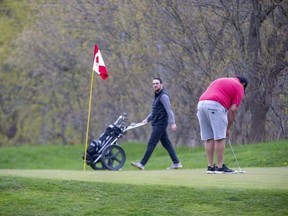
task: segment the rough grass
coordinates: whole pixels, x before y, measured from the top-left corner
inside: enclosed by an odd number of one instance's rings
[[[53,145],[32,146],[26,145],[28,146],[6,147],[0,148],[0,169],[54,169],[77,170],[83,170],[82,156],[86,145],[75,145],[71,146]],[[288,140],[282,140],[284,141],[271,142],[249,145],[232,145],[241,167],[288,167],[288,160],[287,156],[288,152],[287,144]],[[190,169],[201,168],[206,169],[207,164],[204,146],[194,148],[182,147],[176,147],[176,151],[185,169]],[[130,143],[119,144],[125,150],[126,156],[126,162],[122,169],[123,170],[135,170],[130,164],[130,162],[140,160],[144,153],[147,144],[130,142]],[[153,170],[164,169],[171,165],[171,161],[167,153],[159,143],[145,168],[148,170]],[[225,163],[229,166],[237,168],[230,146],[227,144],[225,151]],[[91,168],[87,166],[87,170],[91,170]]]

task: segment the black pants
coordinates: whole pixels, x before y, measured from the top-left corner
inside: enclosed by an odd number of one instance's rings
[[[158,142],[160,141],[169,154],[171,159],[173,162],[174,163],[179,163],[179,159],[177,158],[176,153],[168,136],[167,131],[167,125],[161,125],[159,126],[157,125],[152,127],[152,131],[147,147],[146,151],[140,163],[143,165],[145,165],[148,161],[152,154]]]

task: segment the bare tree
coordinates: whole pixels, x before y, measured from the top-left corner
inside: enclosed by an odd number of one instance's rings
[[[31,22],[19,33],[11,45],[15,47],[3,61],[0,85],[1,89],[0,96],[0,136],[5,138],[5,142],[14,143],[59,143],[68,144],[85,142],[90,82],[92,70],[92,57],[94,43],[98,44],[111,77],[104,81],[95,76],[94,85],[89,136],[98,136],[120,113],[129,112],[129,121],[142,121],[151,110],[150,102],[152,94],[151,79],[155,76],[162,76],[170,94],[179,129],[172,137],[177,145],[200,145],[199,127],[196,115],[196,108],[199,97],[213,79],[225,76],[246,75],[250,82],[233,131],[233,139],[240,143],[255,142],[273,139],[287,138],[287,19],[287,1],[248,1],[244,0],[226,1],[202,1],[198,0],[184,1],[169,0],[163,1],[137,1],[127,0],[115,1],[73,0],[43,1],[31,0],[23,3],[29,10]],[[143,141],[147,138],[149,126],[130,132],[127,139]]]
[[[272,105],[272,98],[274,89],[277,88],[278,80],[282,73],[287,72],[288,61],[287,57],[288,43],[288,21],[287,12],[288,6],[287,2],[279,1],[272,2],[267,5],[257,0],[253,0],[252,3],[253,10],[251,15],[248,42],[249,77],[251,81],[251,93],[249,98],[251,117],[251,128],[249,136],[249,141],[256,142],[267,140],[267,128],[265,126],[267,122],[267,114]],[[270,25],[271,30],[265,34],[267,28],[267,21]],[[265,44],[261,37],[266,39],[267,43]]]

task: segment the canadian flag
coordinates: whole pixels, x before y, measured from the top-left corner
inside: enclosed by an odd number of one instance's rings
[[[104,80],[108,78],[108,72],[104,63],[100,50],[99,50],[97,45],[95,45],[94,50],[93,66],[93,70],[100,75],[100,77]]]

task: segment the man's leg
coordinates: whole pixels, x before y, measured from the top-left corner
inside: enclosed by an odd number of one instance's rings
[[[200,127],[201,140],[205,140],[205,144],[206,154],[208,164],[211,168],[214,167],[214,154],[215,144],[213,138],[214,137],[213,130],[211,126],[210,117],[210,107],[212,102],[210,101],[201,101],[198,103],[197,110],[197,115]]]
[[[228,167],[224,165],[224,159],[225,143],[226,140],[225,139],[221,139],[216,141],[215,142],[215,149],[217,156],[217,167],[215,169],[215,173],[233,173],[236,172],[232,169],[229,169]]]
[[[224,157],[225,143],[225,139],[219,139],[221,140],[217,140],[213,141],[215,142],[215,151],[217,155],[217,165],[220,169],[221,168],[224,162]]]
[[[157,126],[153,126],[151,135],[149,140],[148,143],[146,151],[140,163],[144,166],[145,166],[152,154],[163,133],[163,129],[162,131],[161,128]]]
[[[209,109],[209,117],[213,131],[214,146],[214,150],[216,153],[217,159],[217,163],[216,163],[218,168],[222,168],[222,166],[224,162],[225,139],[226,138],[227,124],[228,124],[226,108],[224,107],[220,104],[216,102],[212,104],[211,105]]]
[[[163,146],[167,151],[169,153],[170,157],[174,164],[178,164],[179,163],[179,159],[177,158],[176,153],[168,136],[166,129],[166,128],[166,127],[162,129],[164,129],[164,133],[160,140]]]
[[[214,159],[213,161],[214,155],[215,143],[213,139],[209,139],[211,140],[207,140],[205,145],[206,151],[206,155],[208,163],[208,166],[213,167],[214,165]]]

